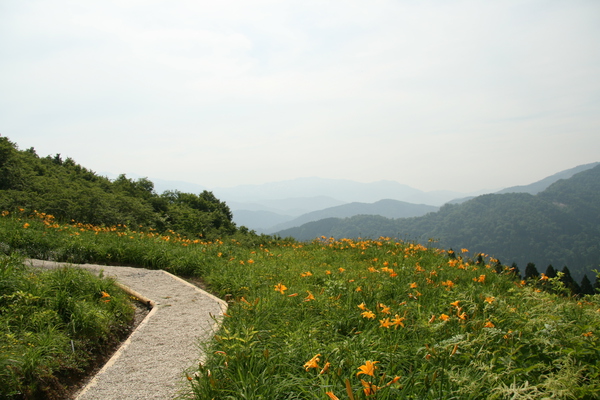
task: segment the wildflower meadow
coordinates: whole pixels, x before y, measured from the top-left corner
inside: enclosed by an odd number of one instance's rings
[[[229,300],[229,309],[220,322],[222,326],[209,343],[201,343],[208,357],[186,374],[194,399],[591,399],[600,398],[600,296],[564,297],[559,278],[523,280],[511,269],[491,257],[461,249],[438,249],[433,241],[427,246],[382,237],[377,240],[320,238],[306,243],[267,237],[244,238],[235,236],[208,241],[188,239],[175,233],[158,233],[140,226],[99,227],[72,223],[60,224],[44,213],[5,212],[0,220],[0,251],[60,261],[108,263],[165,269],[184,277],[200,279],[212,293]]]

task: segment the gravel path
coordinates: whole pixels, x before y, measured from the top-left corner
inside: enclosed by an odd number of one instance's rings
[[[128,339],[115,354],[78,395],[76,400],[90,400],[94,399],[161,400],[173,399],[184,392],[188,388],[184,372],[197,366],[202,357],[198,344],[210,338],[227,306],[226,302],[171,274],[161,270],[150,270],[139,268],[107,266],[84,264],[75,266],[87,269],[95,273],[103,271],[105,276],[113,276],[120,283],[154,302],[155,306]],[[70,264],[28,259],[27,264],[38,267],[53,268]]]

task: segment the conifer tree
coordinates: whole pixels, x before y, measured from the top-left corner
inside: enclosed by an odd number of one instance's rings
[[[545,274],[548,278],[553,278],[557,276],[556,271],[550,263],[547,268]]]
[[[566,288],[570,289],[571,295],[575,295],[579,294],[580,290],[579,286],[572,277],[570,271],[567,266],[564,266],[562,270],[563,276],[561,277],[561,281],[562,281]]]
[[[586,273],[582,279],[580,287],[580,292],[578,292],[582,295],[593,295],[594,293],[594,289]]]
[[[535,264],[530,262],[530,263],[527,264],[525,271],[525,279],[535,278],[539,277],[539,273],[536,267],[535,268]]]

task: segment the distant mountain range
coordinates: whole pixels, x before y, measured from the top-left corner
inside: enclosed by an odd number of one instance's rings
[[[489,194],[476,197],[461,204],[446,204],[437,211],[419,217],[392,219],[377,215],[358,215],[348,218],[327,218],[277,232],[282,237],[290,236],[300,240],[309,240],[323,235],[338,238],[372,238],[387,236],[427,243],[431,239],[435,239],[442,248],[467,248],[473,251],[486,253],[500,259],[505,264],[515,262],[521,265],[522,271],[526,263],[533,262],[543,271],[550,264],[559,269],[566,265],[570,268],[574,277],[580,279],[584,273],[591,274],[591,269],[600,267],[600,163],[594,163],[557,174],[528,186],[508,189],[499,194]]]
[[[394,181],[381,181],[370,183],[361,183],[349,180],[317,178],[313,177],[289,180],[258,185],[243,185],[230,188],[217,188],[213,190],[214,194],[229,205],[233,213],[236,224],[245,226],[260,233],[270,233],[320,218],[331,216],[345,217],[360,214],[384,215],[397,218],[397,217],[423,215],[434,210],[446,202],[457,197],[463,197],[468,194],[449,191],[437,191],[425,192]],[[391,200],[387,202],[374,204],[382,200]],[[338,209],[337,206],[349,206]],[[486,193],[482,191],[474,194]]]
[[[358,215],[380,215],[389,218],[406,218],[424,215],[428,213],[437,211],[439,207],[432,206],[421,204],[415,204],[389,199],[385,199],[372,203],[365,203],[355,202],[312,212],[304,214],[292,220],[281,223],[270,228],[267,233],[271,233],[301,225],[305,223],[331,217],[343,218]]]
[[[345,203],[354,202],[361,202],[370,203],[384,199],[392,199],[412,203],[439,206],[454,198],[485,193],[486,191],[468,194],[450,191],[435,191],[425,192],[394,181],[381,181],[369,183],[363,183],[341,179],[329,179],[310,177],[269,183],[258,185],[242,185],[230,188],[216,188],[212,191],[217,197],[227,202],[260,203],[266,200],[321,197],[333,198]]]
[[[246,185],[225,189],[215,189],[215,195],[226,202],[232,210],[236,224],[243,225],[260,233],[273,233],[321,219],[335,217],[342,218],[357,215],[378,215],[390,218],[403,218],[421,216],[436,210],[445,203],[458,204],[489,192],[483,191],[465,196],[464,193],[445,191],[424,192],[392,181],[382,181],[371,183],[361,183],[345,180],[338,180],[315,178],[304,178],[261,185]],[[495,193],[525,193],[536,194],[560,179],[567,179],[579,172],[595,167],[598,163],[591,163],[566,170],[528,185],[516,186],[500,190]]]
[[[512,193],[523,193],[536,194],[543,191],[556,182],[562,179],[568,179],[577,173],[582,172],[600,165],[600,162],[597,162],[578,166],[567,170],[565,170],[557,173],[541,180],[528,185],[510,187],[496,192],[497,194]]]
[[[245,226],[259,233],[272,233],[321,219],[333,217],[343,218],[358,215],[378,215],[390,218],[402,218],[420,216],[436,210],[445,203],[459,204],[491,191],[484,190],[473,193],[464,193],[449,191],[435,191],[425,192],[394,181],[381,181],[370,183],[361,183],[349,180],[316,178],[312,177],[275,182],[258,185],[244,185],[228,188],[216,188],[212,191],[218,199],[226,202],[233,214],[233,220],[239,226]],[[515,193],[519,192],[536,194],[558,180],[568,178],[577,173],[595,166],[599,163],[592,163],[563,171],[529,185],[512,187],[500,190],[495,193]],[[182,181],[171,181],[151,178],[157,193],[161,193],[167,190],[177,190],[190,193],[199,193],[208,189],[204,186]],[[143,178],[133,173],[129,178]],[[102,174],[111,178],[117,178],[109,174]]]

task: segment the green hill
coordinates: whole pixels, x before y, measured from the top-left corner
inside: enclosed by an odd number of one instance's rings
[[[194,237],[218,236],[235,233],[237,229],[232,220],[232,214],[228,206],[219,200],[208,190],[196,195],[177,191],[166,191],[160,195],[155,192],[153,183],[145,178],[133,180],[121,175],[113,181],[83,167],[70,158],[63,160],[60,155],[42,157],[38,156],[33,148],[21,150],[6,137],[0,137],[0,210],[13,211],[23,208],[26,212],[38,211],[53,215],[60,220],[75,220],[79,222],[107,226],[121,224],[136,226],[142,225],[162,232],[172,230]]]
[[[493,194],[480,196],[461,204],[445,204],[438,212],[415,218],[395,219],[365,215],[342,219],[328,219],[309,223],[297,228],[276,232],[282,236],[290,236],[300,240],[309,240],[319,236],[376,238],[380,236],[386,236],[412,239],[424,243],[431,239],[437,240],[442,247],[464,248],[489,254],[509,264],[515,262],[523,267],[530,262],[536,264],[542,273],[550,263],[557,269],[567,265],[575,278],[580,279],[600,265],[600,165],[566,179],[557,181],[545,190],[536,195],[520,193]]]

